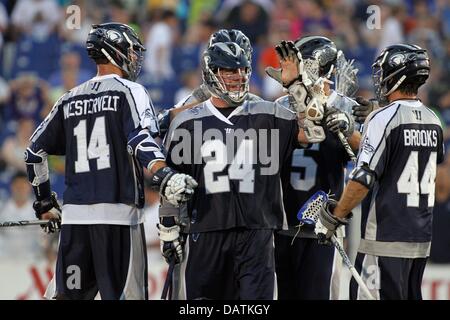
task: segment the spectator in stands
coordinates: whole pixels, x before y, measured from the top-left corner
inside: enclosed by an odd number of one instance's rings
[[[48,94],[48,86],[41,80],[30,74],[25,74],[10,82],[10,95],[5,108],[5,116],[6,120],[12,120],[16,121],[22,118],[32,118],[35,122],[40,122],[42,118],[46,116],[50,102]]]
[[[145,62],[145,70],[153,76],[162,79],[169,79],[174,76],[174,72],[171,63],[172,48],[176,34],[177,34],[178,22],[174,12],[169,10],[164,10],[160,16],[156,18],[157,20],[152,26],[149,31],[146,40],[146,49],[147,47]]]
[[[228,15],[225,21],[225,25],[229,28],[238,29],[242,31],[250,40],[253,46],[260,43],[267,34],[269,25],[269,17],[266,11],[256,1],[246,0],[239,5],[233,8]]]
[[[84,82],[88,80],[94,76],[94,74],[91,70],[81,69],[80,68],[81,61],[80,56],[77,52],[73,51],[69,51],[62,54],[60,61],[60,70],[59,70],[51,75],[48,82],[52,88],[51,93],[51,99],[53,103],[65,92]]]
[[[14,27],[16,31],[29,35],[35,39],[46,39],[50,34],[56,30],[56,27],[60,20],[61,16],[59,6],[55,0],[18,0],[13,10],[11,18]]]
[[[182,99],[191,94],[194,89],[198,88],[201,83],[200,75],[198,70],[191,70],[186,72],[181,75],[181,81],[183,85],[175,94],[175,103],[177,103]]]
[[[388,46],[398,43],[404,43],[405,39],[402,24],[405,17],[404,12],[404,8],[400,5],[395,5],[389,6],[384,4],[381,8],[381,21],[382,25],[380,37],[378,43],[378,49],[377,53],[379,53]]]
[[[300,12],[302,16],[303,24],[303,30],[305,34],[319,34],[328,37],[332,36],[333,27],[330,19],[329,12],[324,9],[321,3],[317,1],[307,0],[300,3],[299,2]]]
[[[15,171],[26,172],[26,167],[23,158],[24,153],[29,144],[29,139],[35,129],[35,124],[33,120],[28,118],[20,118],[17,124],[17,129],[16,134],[8,137],[5,140],[0,151],[0,154],[2,158],[6,163],[9,168],[15,170]]]
[[[42,257],[43,253],[41,245],[41,240],[44,234],[38,226],[30,227],[2,228],[0,231],[0,255],[1,259],[34,259]],[[36,219],[32,206],[33,202],[31,196],[31,186],[25,173],[20,172],[13,177],[11,183],[11,197],[0,209],[0,221],[8,221],[31,220]]]
[[[5,8],[3,4],[3,3],[0,2],[0,52],[2,51],[3,45],[3,35],[5,32],[8,26],[8,16]]]
[[[84,49],[87,36],[92,27],[92,24],[98,23],[102,22],[106,12],[97,6],[97,1],[78,0],[74,0],[76,1],[71,1],[71,5],[75,5],[79,6],[80,10],[80,24],[79,28],[69,28],[64,19],[60,22],[60,35],[66,40],[72,43],[75,43],[83,46]]]

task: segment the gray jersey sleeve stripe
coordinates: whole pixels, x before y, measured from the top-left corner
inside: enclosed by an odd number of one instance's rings
[[[57,113],[59,108],[62,104],[63,100],[66,96],[66,94],[64,94],[55,104],[48,115],[35,131],[30,138],[30,141],[35,142],[39,137],[46,129],[48,125],[52,120]]]
[[[278,103],[266,101],[258,101],[256,102],[248,102],[244,108],[247,109],[249,114],[268,114],[286,120],[292,120],[296,118],[296,113],[282,106]]]
[[[370,163],[375,154],[378,150],[383,141],[383,134],[385,134],[387,126],[393,118],[398,109],[399,104],[396,104],[397,109],[393,112],[392,106],[376,111],[376,113],[368,117],[371,117],[366,124],[365,127],[357,160],[358,167],[365,163]],[[387,121],[382,119],[378,115],[381,114],[386,115],[386,118],[390,117]],[[392,112],[392,115],[389,115],[387,111]]]
[[[206,108],[205,103],[203,103],[193,108],[185,110],[178,114],[176,116],[171,122],[167,133],[165,136],[163,144],[166,148],[168,150],[174,132],[179,126],[188,121],[194,119],[199,119],[204,117],[211,116],[208,108]]]
[[[131,95],[131,100],[133,102],[133,106],[130,105],[130,109],[132,116],[136,126],[137,126],[140,124],[140,120],[139,111],[138,113],[136,102],[130,88],[122,82],[116,78],[114,77],[113,79],[120,83],[120,84],[128,90],[129,94],[130,97]],[[128,98],[128,95],[126,95],[127,97]],[[130,99],[127,100],[129,100],[130,102]]]
[[[383,134],[384,139],[381,140],[374,152],[369,163],[369,167],[373,169],[372,164],[377,165],[379,160],[380,159],[383,152],[385,152],[385,145],[387,137],[393,128],[390,128],[389,127],[389,126],[392,121],[395,117],[399,110],[400,104],[397,104],[396,109],[396,110],[393,114],[390,119],[387,123],[384,129]],[[389,128],[389,133],[386,135],[388,128]],[[381,148],[382,144],[384,146]],[[377,159],[376,160],[376,161],[373,160]]]

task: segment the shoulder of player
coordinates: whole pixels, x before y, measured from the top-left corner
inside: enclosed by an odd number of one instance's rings
[[[435,124],[440,125],[438,126],[442,127],[442,122],[441,120],[434,110],[430,108],[423,104],[422,105],[422,106],[427,112],[431,117],[434,120]]]
[[[252,93],[248,93],[248,95],[247,100],[250,101],[263,101],[263,97],[262,99],[261,97],[257,95]]]
[[[246,107],[246,108],[250,114],[266,114],[275,116],[275,117],[287,120],[292,120],[296,118],[296,114],[292,111],[286,107],[277,102],[274,102],[263,100],[259,101],[248,101]]]
[[[380,126],[387,126],[392,120],[397,113],[399,109],[400,105],[398,102],[393,102],[388,105],[375,111],[370,114],[367,120],[368,125],[375,126],[373,125]]]
[[[119,88],[122,88],[123,91],[129,91],[131,94],[136,95],[143,94],[147,95],[148,93],[144,86],[140,84],[123,78],[117,77],[112,77],[111,79],[117,83]]]
[[[198,119],[210,114],[207,107],[206,107],[205,103],[201,103],[191,108],[184,110],[177,114],[171,122],[170,125],[170,129],[168,130],[173,130],[179,127],[184,123],[189,122],[187,121]]]

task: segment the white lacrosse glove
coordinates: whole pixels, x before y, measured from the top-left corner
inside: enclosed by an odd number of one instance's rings
[[[194,190],[198,185],[194,178],[186,174],[179,173],[169,167],[163,167],[156,172],[152,177],[151,184],[155,186],[159,187],[159,192],[168,202],[177,207],[181,204],[188,201],[194,194]]]
[[[303,125],[302,127],[304,131],[306,137],[309,143],[319,143],[325,140],[326,137],[325,132],[322,126],[318,125],[317,125],[312,121],[308,119],[303,120]]]
[[[323,203],[321,208],[319,212],[319,216],[314,230],[318,237],[318,240],[320,244],[330,245],[331,243],[330,239],[335,233],[339,226],[343,225],[347,225],[352,216],[352,213],[349,214],[348,218],[341,218],[334,216],[332,212],[337,204],[337,201],[329,198],[328,200]]]
[[[167,263],[169,263],[175,259],[175,264],[180,263],[183,259],[183,243],[182,238],[180,235],[180,225],[175,225],[167,227],[162,224],[160,222],[157,226],[159,231],[158,233],[160,241],[160,246],[161,252],[163,256]]]

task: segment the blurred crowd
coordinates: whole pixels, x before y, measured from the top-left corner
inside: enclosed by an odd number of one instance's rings
[[[211,33],[220,28],[236,28],[244,32],[251,40],[253,47],[251,91],[267,99],[273,99],[283,94],[281,88],[265,75],[264,67],[279,65],[273,46],[283,39],[293,39],[309,34],[324,35],[333,40],[349,59],[355,59],[360,83],[359,95],[372,98],[371,62],[385,46],[396,43],[415,43],[428,50],[432,66],[431,77],[420,93],[420,98],[438,114],[445,128],[446,144],[450,148],[450,0],[207,0],[81,0],[77,1],[57,0],[0,0],[0,221],[34,218],[31,202],[32,187],[26,185],[25,166],[23,160],[23,152],[36,125],[43,119],[57,99],[66,91],[94,76],[96,72],[95,66],[89,59],[85,51],[85,40],[92,24],[113,21],[129,24],[139,33],[147,49],[143,71],[138,81],[147,88],[157,109],[169,108],[201,83],[200,60]],[[436,262],[450,262],[450,237],[447,230],[450,225],[450,156],[438,169],[435,217],[435,242],[440,244],[432,247],[432,260]],[[61,197],[64,189],[64,159],[60,157],[49,157],[52,186]],[[150,221],[156,221],[158,197],[148,192],[148,213]],[[367,9],[376,4],[380,14],[379,28],[373,27],[373,12]],[[153,222],[149,228],[149,247],[157,246]],[[45,240],[41,246],[43,255],[48,255],[48,248],[55,245]],[[13,233],[0,231],[0,244]],[[12,252],[1,246],[0,256]],[[29,246],[30,253],[37,251]]]

